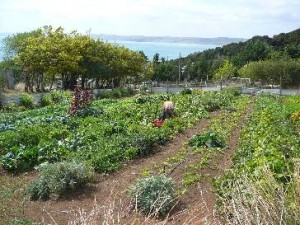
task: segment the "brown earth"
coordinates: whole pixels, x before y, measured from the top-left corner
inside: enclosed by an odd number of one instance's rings
[[[163,220],[144,217],[136,212],[126,190],[132,184],[139,178],[143,177],[143,173],[149,170],[151,171],[168,158],[173,155],[186,146],[187,142],[193,135],[197,134],[207,127],[208,127],[212,118],[217,117],[221,112],[215,112],[211,114],[211,119],[201,119],[195,126],[178,135],[171,141],[162,146],[157,147],[155,154],[148,157],[135,160],[125,165],[121,170],[109,175],[97,175],[96,182],[87,188],[66,196],[62,199],[53,199],[46,201],[40,201],[34,202],[28,200],[24,201],[23,212],[19,217],[26,218],[40,223],[53,224],[102,224],[98,221],[103,221],[103,224],[200,224],[220,224],[218,217],[214,214],[216,198],[212,184],[211,179],[221,176],[224,172],[231,164],[231,157],[237,146],[240,132],[245,118],[250,112],[251,106],[241,119],[238,127],[235,128],[230,137],[229,145],[223,153],[218,155],[212,159],[211,164],[217,165],[217,168],[204,168],[200,173],[205,175],[201,181],[189,187],[188,192],[179,197],[177,205],[167,219]],[[193,157],[190,157],[172,171],[170,175],[176,182],[181,182],[184,167],[193,161]],[[33,178],[35,174],[28,174]]]

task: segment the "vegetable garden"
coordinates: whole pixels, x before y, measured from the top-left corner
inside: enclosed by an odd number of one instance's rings
[[[241,132],[239,144],[234,155],[232,168],[221,177],[213,177],[213,183],[217,191],[218,212],[222,220],[229,224],[236,224],[243,219],[251,224],[262,224],[253,222],[258,221],[250,211],[257,197],[265,198],[270,197],[265,195],[272,185],[276,185],[276,190],[283,192],[280,201],[286,210],[281,218],[285,225],[298,220],[296,213],[299,190],[299,164],[300,144],[299,131],[300,121],[299,117],[300,103],[299,96],[279,97],[268,95],[253,97],[239,95],[235,90],[227,90],[220,92],[202,92],[195,89],[192,94],[184,93],[156,95],[139,95],[119,99],[109,98],[96,100],[89,102],[87,97],[73,95],[73,100],[69,95],[61,96],[57,102],[46,107],[14,112],[3,111],[0,116],[0,142],[2,190],[0,196],[3,200],[3,204],[0,208],[0,222],[11,223],[17,220],[24,222],[21,211],[12,210],[12,198],[16,193],[9,188],[9,182],[15,179],[19,192],[30,206],[30,201],[63,199],[66,193],[89,186],[89,183],[99,182],[98,175],[105,175],[109,179],[111,175],[120,170],[126,170],[127,165],[135,161],[157,154],[158,147],[162,148],[175,137],[197,124],[199,120],[209,119],[209,124],[188,140],[179,151],[161,160],[151,167],[144,167],[136,177],[140,186],[132,186],[131,190],[140,190],[131,194],[132,198],[144,192],[139,188],[151,181],[164,183],[164,180],[175,179],[167,186],[168,206],[161,205],[159,210],[144,204],[143,197],[137,206],[145,215],[166,216],[175,206],[169,205],[176,202],[172,198],[179,199],[187,194],[199,183],[204,182],[207,176],[205,169],[217,170],[219,166],[214,159],[221,158],[231,148],[230,139],[235,129],[239,128]],[[160,114],[162,104],[167,98],[175,102],[176,112],[174,118],[169,119],[160,127],[154,127],[152,123]],[[271,216],[263,209],[260,218],[262,223]],[[246,214],[235,210],[237,205],[232,204],[241,204]],[[252,115],[244,114],[253,103]],[[275,201],[277,196],[273,190],[270,199]],[[218,110],[218,115],[211,119],[211,113]],[[246,196],[235,196],[244,190]],[[240,122],[243,118],[247,121],[240,127]],[[127,183],[126,189],[135,183]],[[252,195],[253,187],[258,195]],[[238,197],[235,203],[229,200]],[[34,223],[27,217],[29,224]],[[248,186],[250,180],[253,185]],[[155,188],[162,186],[156,184]],[[143,177],[148,180],[144,182]]]

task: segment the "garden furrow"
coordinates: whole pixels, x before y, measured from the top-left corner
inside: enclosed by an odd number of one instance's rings
[[[235,124],[235,126],[230,129],[226,146],[223,150],[219,151],[215,154],[213,154],[208,162],[202,166],[198,168],[193,167],[193,165],[198,165],[199,159],[205,158],[205,152],[198,155],[192,155],[174,171],[172,177],[177,178],[182,176],[182,174],[187,173],[189,167],[193,169],[189,171],[200,176],[195,177],[195,181],[185,190],[185,194],[179,198],[182,208],[170,218],[173,224],[220,224],[217,216],[215,212],[216,197],[212,181],[223,175],[225,170],[231,166],[231,158],[238,146],[239,136],[246,118],[252,113],[252,102],[249,102],[242,110],[237,117],[238,119]],[[223,116],[220,114],[219,118]]]

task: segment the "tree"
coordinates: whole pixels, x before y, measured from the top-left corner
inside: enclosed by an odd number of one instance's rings
[[[217,80],[227,80],[232,77],[233,77],[236,71],[236,69],[233,65],[229,60],[224,60],[224,61],[221,67],[218,68],[214,76],[214,79]]]
[[[269,60],[256,62],[252,62],[248,64],[241,68],[238,72],[242,77],[248,77],[254,80],[260,80],[264,83],[275,84],[280,84],[283,86],[291,85],[295,85],[299,82],[300,72],[300,65],[299,60],[285,59],[278,60]]]

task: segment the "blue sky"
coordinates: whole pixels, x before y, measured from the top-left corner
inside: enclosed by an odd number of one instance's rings
[[[250,38],[256,35],[267,35],[271,37],[276,34],[289,32],[300,27],[300,0],[294,0],[194,0],[1,0],[0,5],[0,32],[7,32],[11,33],[20,32],[31,31],[45,25],[51,25],[55,28],[59,26],[63,27],[67,31],[76,30],[81,33],[91,32],[97,34],[138,35],[151,36],[205,37],[229,37]]]

